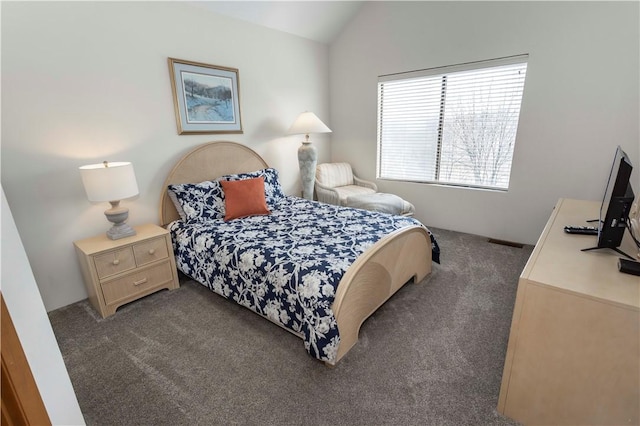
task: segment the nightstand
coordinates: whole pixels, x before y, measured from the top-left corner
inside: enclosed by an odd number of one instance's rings
[[[179,287],[176,266],[169,232],[161,227],[151,224],[134,227],[136,235],[116,240],[109,239],[105,234],[74,242],[90,301],[94,308],[105,318],[115,313],[116,309],[125,304],[162,289],[175,289]]]

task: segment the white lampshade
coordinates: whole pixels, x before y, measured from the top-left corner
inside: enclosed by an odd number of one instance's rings
[[[307,135],[311,133],[329,133],[332,131],[312,112],[302,112],[297,118],[291,126],[287,134],[303,134]]]
[[[130,162],[105,162],[100,164],[95,164],[83,166],[79,168],[87,196],[90,201],[98,202],[107,201],[117,201],[135,196],[139,193],[133,166]]]
[[[138,187],[133,167],[130,162],[114,162],[110,163],[106,161],[101,164],[86,165],[79,168],[87,196],[90,201],[99,202],[108,201],[112,207],[104,212],[107,219],[114,224],[107,232],[107,237],[114,240],[135,235],[137,231],[125,223],[128,217],[128,209],[120,206],[120,200],[138,195]]]

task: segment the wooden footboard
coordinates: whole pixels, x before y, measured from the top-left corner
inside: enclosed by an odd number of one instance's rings
[[[335,362],[341,359],[357,342],[360,327],[364,321],[400,288],[411,279],[417,284],[431,272],[432,247],[429,234],[423,227],[415,226],[395,231],[379,241],[355,261],[347,271],[340,282],[332,308],[336,319],[340,336],[340,344]]]

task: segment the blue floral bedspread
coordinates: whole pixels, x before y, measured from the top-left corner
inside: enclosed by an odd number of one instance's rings
[[[385,235],[404,227],[422,224],[413,218],[384,214],[314,202],[295,197],[285,196],[277,204],[270,215],[254,216],[225,222],[221,219],[204,221],[193,220],[173,222],[170,226],[178,268],[184,273],[219,294],[266,317],[303,337],[305,348],[313,357],[334,364],[340,339],[335,318],[331,308],[337,286],[343,275],[356,258]],[[433,261],[439,261],[439,249],[432,235]]]

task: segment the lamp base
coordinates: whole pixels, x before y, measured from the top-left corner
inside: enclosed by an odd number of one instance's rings
[[[304,199],[313,200],[315,179],[317,160],[317,150],[310,142],[304,141],[298,150],[298,155],[299,167],[301,175],[302,185],[302,195]]]
[[[106,234],[109,239],[114,240],[136,235],[136,231],[132,227],[125,223],[128,217],[129,210],[123,207],[119,207],[119,201],[111,201],[110,203],[112,207],[104,212],[108,220],[114,224],[107,232]]]
[[[136,231],[127,224],[125,222],[120,224],[116,224],[111,227],[106,233],[107,237],[112,240],[115,240],[127,237],[136,235]]]

